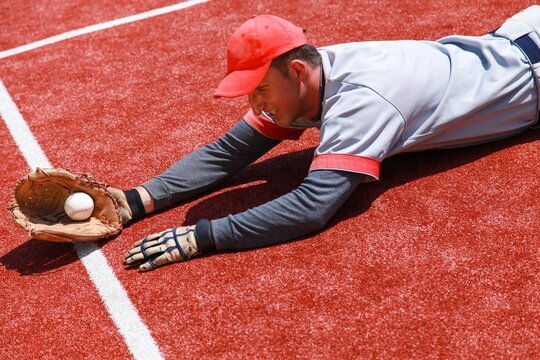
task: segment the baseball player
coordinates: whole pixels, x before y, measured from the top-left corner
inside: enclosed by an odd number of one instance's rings
[[[138,264],[141,271],[151,270],[168,263],[188,260],[200,253],[209,251],[261,247],[296,238],[322,228],[360,183],[379,179],[380,164],[386,157],[405,152],[466,146],[504,138],[523,132],[537,123],[539,110],[538,97],[540,70],[540,6],[532,6],[509,19],[497,29],[483,36],[449,36],[436,41],[390,41],[350,43],[318,48],[309,45],[302,29],[279,17],[264,15],[253,17],[240,26],[230,39],[227,49],[227,73],[215,92],[216,97],[248,97],[251,109],[240,122],[221,138],[195,151],[161,174],[131,190],[112,189],[122,208],[123,222],[135,221],[154,211],[163,210],[205,192],[236,173],[285,139],[298,139],[306,128],[320,128],[320,140],[307,176],[296,189],[263,205],[219,219],[201,219],[196,225],[172,228],[137,241],[125,255],[127,265]]]

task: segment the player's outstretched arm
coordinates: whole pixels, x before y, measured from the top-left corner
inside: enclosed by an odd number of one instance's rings
[[[322,228],[351,194],[360,182],[368,180],[365,175],[333,170],[320,170],[311,172],[300,186],[291,192],[265,204],[238,214],[211,221],[204,219],[199,221],[196,226],[174,228],[150,235],[134,243],[125,256],[126,265],[140,264],[139,271],[147,271],[171,263],[189,260],[193,257],[210,250],[244,249],[271,245],[305,235]]]
[[[126,191],[113,188],[109,188],[123,210],[121,214],[124,224],[137,220],[154,211],[164,210],[205,192],[222,182],[256,160],[278,144],[280,140],[271,139],[252,129],[245,121],[241,121],[221,138],[210,144],[196,150],[176,163],[167,170],[136,188]]]
[[[254,130],[245,121],[241,121],[221,138],[216,141],[196,150],[176,163],[163,173],[144,183],[142,185],[152,196],[156,210],[166,209],[179,204],[190,198],[204,193],[238,172],[256,160],[278,144],[280,140],[271,139]]]
[[[359,183],[374,180],[370,176],[361,174],[335,170],[317,170],[309,173],[302,183],[294,190],[280,197],[262,205],[234,215],[211,221],[212,232],[215,246],[217,250],[237,250],[267,246],[297,238],[319,230],[324,227],[331,218],[347,199]]]

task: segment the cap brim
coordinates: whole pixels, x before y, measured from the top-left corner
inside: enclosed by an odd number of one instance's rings
[[[246,95],[254,91],[264,78],[272,62],[267,62],[263,66],[256,69],[243,70],[235,71],[229,74],[222,80],[214,94],[214,97],[226,97],[231,98]]]

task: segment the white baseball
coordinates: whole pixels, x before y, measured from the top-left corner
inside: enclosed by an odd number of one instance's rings
[[[79,221],[88,219],[92,213],[94,207],[94,203],[91,197],[87,194],[83,192],[75,192],[69,196],[66,200],[64,204],[64,209],[66,213],[72,220]]]

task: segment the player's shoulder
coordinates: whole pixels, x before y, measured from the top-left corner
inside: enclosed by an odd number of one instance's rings
[[[372,41],[362,41],[341,43],[318,47],[317,49],[320,53],[329,54],[344,54],[349,55],[357,53],[360,55],[364,52],[388,52],[395,48],[400,48],[404,46],[410,46],[415,43],[422,43],[418,40],[376,40]]]
[[[427,58],[430,54],[424,49],[425,45],[421,42],[413,40],[393,40],[391,41],[375,41],[355,42],[338,44],[317,48],[321,55],[324,71],[328,80],[335,82],[345,83],[351,85],[371,87],[376,84],[378,88],[383,82],[391,86],[402,76],[403,66],[410,63],[413,68],[417,62],[417,58]]]

